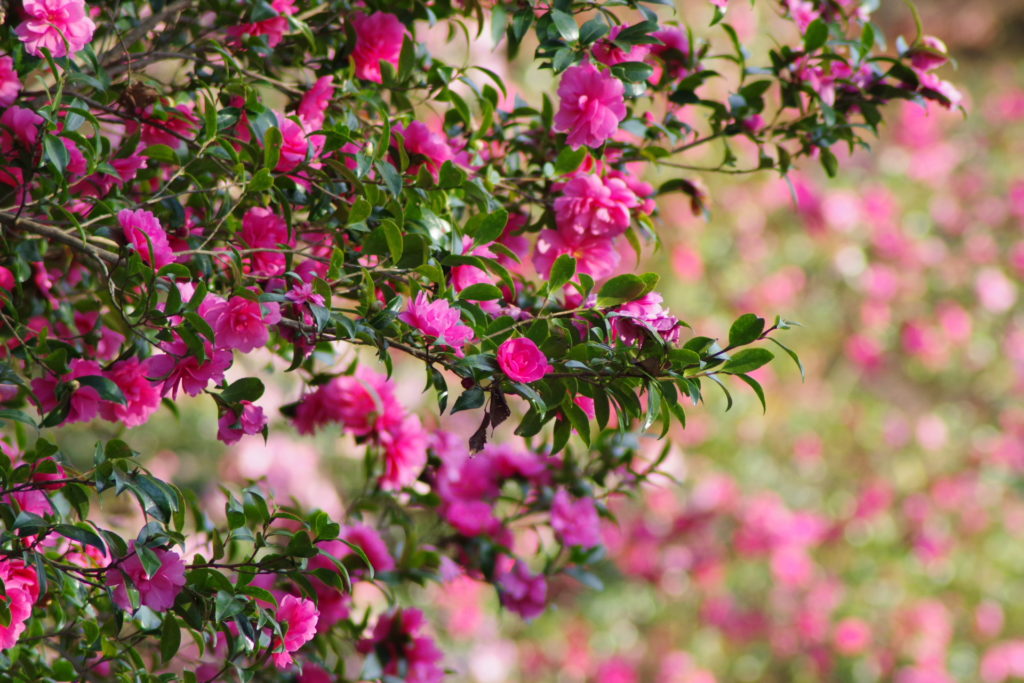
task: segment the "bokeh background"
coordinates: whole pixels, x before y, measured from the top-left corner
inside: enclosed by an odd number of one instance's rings
[[[709,213],[695,215],[686,197],[669,197],[660,203],[663,244],[638,267],[662,273],[662,290],[673,312],[703,334],[724,336],[737,314],[781,315],[802,324],[781,337],[803,360],[807,378],[785,358],[758,373],[769,397],[765,414],[752,394],[739,393],[730,412],[718,395],[690,411],[687,430],[674,432],[666,476],[634,498],[607,501],[619,518],[605,529],[608,560],[599,566],[600,591],[568,579],[551,585],[552,610],[529,624],[499,610],[492,588],[463,577],[409,597],[431,607],[432,624],[448,654],[453,681],[519,681],[701,683],[743,681],[895,681],[903,683],[1024,680],[1024,290],[1024,2],[1001,0],[919,0],[925,27],[945,40],[958,64],[941,72],[964,92],[967,115],[909,104],[890,106],[887,131],[871,150],[848,156],[837,180],[828,180],[811,164],[787,182],[770,175],[699,175],[710,196]],[[220,483],[261,480],[278,493],[342,518],[361,497],[360,449],[335,431],[302,440],[281,423],[266,444],[254,437],[228,450],[214,440],[215,414],[208,402],[184,400],[127,437],[154,470],[217,506]],[[733,0],[728,17],[756,54],[770,43],[759,35],[773,26],[774,3]],[[883,0],[874,17],[889,41],[913,37],[913,20],[901,1]],[[507,74],[528,101],[549,83],[472,45],[472,55]],[[63,430],[61,447],[87,461],[100,425]],[[298,396],[279,366],[262,404],[269,415]],[[725,34],[701,30],[710,16],[709,2],[685,0],[678,9],[716,47]],[[423,401],[419,368],[398,366],[403,403]],[[723,151],[712,146],[685,159],[694,165],[717,164]],[[359,606],[382,605],[385,596],[372,590],[355,598]]]

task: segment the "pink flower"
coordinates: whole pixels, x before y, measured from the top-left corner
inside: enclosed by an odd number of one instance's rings
[[[605,71],[600,71],[588,62],[571,67],[564,72],[558,91],[561,101],[560,108],[554,119],[554,131],[567,133],[567,144],[575,150],[581,146],[598,147],[615,134],[619,124],[626,116],[623,83]]]
[[[72,391],[70,398],[69,411],[64,423],[87,422],[93,419],[99,411],[101,400],[97,390],[89,386],[81,385]],[[40,409],[47,413],[53,411],[59,404],[56,392],[58,380],[50,375],[36,379],[31,382],[33,392],[40,403]],[[102,370],[97,362],[80,359],[72,359],[69,364],[69,373],[61,378],[60,382],[70,382],[78,377],[103,375]]]
[[[266,207],[253,207],[246,212],[242,221],[241,238],[251,247],[277,248],[294,244],[294,239],[290,238],[287,224],[284,219]],[[250,258],[252,270],[256,274],[269,277],[284,274],[286,260],[284,252],[255,252]]]
[[[6,603],[11,615],[10,623],[6,626],[0,626],[0,650],[5,650],[14,646],[25,629],[25,623],[31,615],[33,606],[39,596],[39,588],[38,577],[34,569],[27,566],[23,560],[3,558],[0,562],[0,581],[4,588],[5,596],[0,596],[0,602]]]
[[[145,423],[154,412],[159,408],[161,397],[158,387],[148,378],[152,373],[149,359],[141,361],[137,358],[131,357],[113,365],[104,375],[120,388],[126,399],[126,405],[105,401],[99,407],[101,416],[108,421],[121,423],[128,427],[134,427]]]
[[[281,319],[279,305],[274,302],[264,303],[241,296],[233,296],[229,300],[214,304],[203,316],[213,329],[218,348],[237,349],[245,353],[266,345],[269,339],[269,326],[278,323]]]
[[[949,61],[947,47],[943,41],[933,36],[924,36],[919,46],[911,48],[908,52],[912,67],[920,71],[930,71],[941,66]]]
[[[501,527],[501,523],[495,516],[491,505],[483,501],[475,500],[461,500],[457,499],[445,504],[442,508],[442,513],[445,520],[457,531],[464,536],[471,537],[482,535],[494,535]]]
[[[225,411],[218,421],[218,431],[217,438],[228,445],[238,442],[245,435],[252,435],[260,433],[267,424],[267,419],[261,407],[255,405],[248,401],[241,401],[242,411],[240,415],[232,410]]]
[[[323,136],[308,136],[306,131],[300,124],[278,112],[275,112],[279,129],[282,135],[282,141],[279,160],[275,168],[276,172],[287,173],[292,171],[310,157],[315,160],[319,155],[319,151],[323,141]]]
[[[0,107],[8,107],[12,105],[21,89],[22,85],[14,68],[13,59],[7,55],[0,55]]]
[[[357,14],[352,18],[356,35],[356,43],[352,56],[355,66],[355,74],[357,78],[382,83],[380,62],[388,62],[397,68],[405,33],[405,27],[395,15],[379,11],[369,15]]]
[[[502,605],[526,619],[532,619],[545,612],[547,596],[547,583],[543,574],[532,574],[526,564],[520,560],[516,559],[512,567],[499,570],[497,576],[497,583]],[[503,563],[507,563],[511,559],[506,556],[502,558]]]
[[[303,434],[313,433],[317,428],[331,422],[340,422],[355,436],[364,437],[398,424],[404,419],[404,412],[394,395],[393,387],[384,376],[361,366],[353,376],[338,377],[303,398],[296,411],[295,423],[298,431]]]
[[[411,156],[408,172],[413,175],[418,172],[419,165],[416,161],[416,157],[422,157],[426,166],[436,180],[439,176],[440,170],[445,161],[453,160],[453,151],[444,137],[432,131],[424,124],[419,121],[413,121],[404,129],[399,125],[395,126],[395,131],[403,135],[405,150]]]
[[[168,99],[160,116],[153,115],[153,106],[148,107],[142,115],[141,139],[146,145],[163,144],[175,149],[185,142],[182,138],[189,139],[193,138],[199,126],[199,119],[193,112],[194,104],[190,103],[171,106]]]
[[[444,670],[441,665],[443,655],[432,639],[423,633],[427,623],[421,611],[414,609],[400,609],[381,616],[373,630],[372,636],[359,642],[356,648],[363,653],[376,652],[382,658],[383,672],[391,677],[401,675],[406,683],[441,683],[444,678]]]
[[[20,143],[23,147],[31,148],[35,146],[39,136],[38,126],[43,123],[43,118],[32,110],[16,106],[11,106],[5,110],[0,118],[0,152],[8,153],[12,150],[15,142]]]
[[[805,32],[811,23],[819,17],[819,12],[814,8],[814,4],[809,0],[786,0],[786,4],[789,10],[791,17],[798,27],[801,32]]]
[[[325,298],[313,290],[312,284],[304,282],[295,284],[285,295],[288,300],[298,305],[309,304],[321,306],[325,306]]]
[[[561,489],[555,494],[551,507],[551,525],[565,546],[581,546],[590,548],[601,544],[600,521],[593,498],[582,498],[574,500],[565,489]]]
[[[122,609],[131,610],[131,603],[127,590],[126,577],[139,592],[140,604],[158,612],[165,611],[173,607],[176,598],[185,584],[185,565],[180,556],[173,551],[160,549],[151,549],[160,561],[161,565],[152,576],[148,575],[138,554],[134,552],[135,544],[131,541],[129,554],[123,562],[108,570],[107,584],[114,589],[114,603]]]
[[[841,653],[847,655],[856,655],[864,651],[871,644],[871,628],[864,620],[850,617],[839,622],[836,626],[834,637],[836,649]]]
[[[405,311],[397,317],[403,321],[416,328],[436,344],[450,346],[461,352],[461,347],[473,338],[473,329],[461,323],[461,314],[459,309],[451,307],[447,300],[440,299],[430,302],[424,292],[420,291]]]
[[[664,74],[658,68],[652,76],[650,82],[657,82],[664,76],[673,81],[683,79],[691,70],[691,57],[691,52],[688,37],[684,30],[674,27],[667,27],[654,32],[652,36],[661,41],[662,45],[652,45],[651,54],[657,56],[664,65]]]
[[[328,75],[319,78],[310,89],[304,95],[297,109],[297,114],[310,130],[317,130],[323,127],[324,115],[334,91],[333,76]]]
[[[515,381],[528,383],[536,381],[542,378],[553,369],[548,360],[533,341],[524,337],[509,339],[502,343],[497,353],[497,360],[502,371],[511,379]]]
[[[390,427],[377,436],[384,448],[384,471],[380,478],[382,488],[389,490],[397,490],[415,482],[427,462],[427,434],[422,428],[418,415],[407,415],[400,424]]]
[[[186,343],[179,340],[163,346],[164,354],[152,356],[149,365],[150,377],[155,380],[163,380],[163,385],[160,392],[164,395],[171,393],[171,398],[176,398],[180,387],[191,396],[199,395],[211,382],[219,382],[223,380],[225,371],[232,365],[232,354],[230,350],[216,349],[209,342],[205,342],[206,361],[202,361],[189,353]]]
[[[95,24],[89,17],[83,0],[23,0],[22,5],[25,20],[15,28],[15,33],[24,44],[26,52],[37,57],[43,57],[42,48],[48,49],[53,57],[57,58],[72,55],[85,47],[92,39],[95,28]]]
[[[377,529],[364,524],[355,524],[343,529],[340,535],[341,538],[359,547],[364,553],[376,572],[386,572],[395,569],[395,563],[385,543]],[[344,554],[348,554],[352,552],[347,546],[343,546]]]
[[[662,295],[651,292],[636,300],[619,306],[614,312],[617,317],[612,318],[612,327],[618,338],[625,343],[631,345],[642,344],[646,337],[644,331],[648,330],[657,333],[668,343],[676,343],[679,339],[681,326],[678,319],[670,314],[662,305]]]
[[[615,240],[604,237],[578,237],[571,234],[567,236],[555,230],[543,230],[538,237],[533,257],[534,266],[544,279],[548,277],[555,261],[561,254],[567,254],[576,259],[578,272],[588,274],[596,280],[604,279],[613,273],[620,263],[621,256],[615,245]]]
[[[565,184],[561,195],[554,202],[557,226],[564,236],[589,237],[613,237],[626,231],[630,224],[631,216],[630,209],[640,206],[639,199],[623,180],[618,178],[602,178],[596,175],[579,174],[575,176]]]
[[[628,51],[618,46],[613,42],[626,26],[619,25],[612,28],[607,37],[599,40],[593,45],[592,54],[597,61],[610,66],[625,62],[643,62],[651,50],[651,45],[631,45]]]
[[[175,258],[168,241],[167,234],[154,214],[144,209],[133,210],[123,209],[118,214],[118,219],[126,237],[143,259],[153,267],[158,269],[173,262]]]
[[[281,599],[276,614],[276,618],[283,628],[284,632],[283,638],[275,638],[273,645],[273,650],[272,658],[277,668],[283,669],[289,666],[293,660],[291,654],[296,651],[313,638],[316,633],[316,626],[319,615],[319,611],[311,600],[290,595],[286,595]]]

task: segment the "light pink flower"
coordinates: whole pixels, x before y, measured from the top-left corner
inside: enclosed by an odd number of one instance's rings
[[[126,237],[143,259],[153,267],[158,269],[173,262],[175,258],[168,241],[167,234],[154,214],[149,211],[142,209],[135,210],[123,209],[118,214],[118,219]]]
[[[516,559],[511,567],[506,566],[512,560],[506,556],[501,558],[499,565],[504,564],[497,574],[497,583],[502,605],[526,619],[531,619],[537,617],[545,611],[547,598],[547,583],[543,574],[532,574],[525,563],[520,560]]]
[[[22,85],[15,70],[12,57],[0,54],[0,107],[8,107],[12,105],[21,89]]]
[[[157,549],[152,550],[162,564],[152,576],[148,576],[138,555],[134,551],[135,545],[133,540],[130,544],[130,553],[124,561],[107,571],[107,585],[114,589],[114,603],[124,610],[131,610],[131,602],[127,591],[126,576],[139,592],[140,604],[158,612],[169,610],[185,584],[185,564],[177,553],[169,550]]]
[[[248,401],[241,401],[242,410],[241,415],[231,410],[227,410],[220,418],[218,422],[218,431],[217,438],[228,445],[238,442],[245,435],[259,434],[267,424],[267,419],[261,407],[255,405]]]
[[[282,141],[279,160],[275,168],[277,172],[286,173],[290,172],[307,160],[307,156],[315,161],[319,155],[323,140],[323,136],[308,136],[303,126],[279,112],[275,112],[279,129],[282,135]]]
[[[285,595],[280,601],[275,617],[285,630],[283,638],[276,638],[272,646],[274,650],[272,658],[277,668],[283,669],[289,666],[293,660],[291,654],[299,649],[315,636],[319,612],[311,600],[290,595]]]
[[[14,646],[26,627],[25,623],[31,615],[33,606],[39,596],[39,586],[38,577],[35,570],[27,566],[23,560],[16,558],[12,559],[2,558],[0,562],[0,579],[6,595],[0,597],[0,602],[6,603],[12,617],[8,626],[0,626],[0,650],[5,650]]]
[[[854,655],[862,653],[871,643],[871,628],[864,620],[853,617],[848,617],[839,622],[836,626],[834,636],[835,648],[841,653],[847,655]]]
[[[266,207],[253,207],[247,211],[243,217],[241,235],[246,244],[254,248],[278,248],[282,245],[294,245],[294,239],[290,238],[287,224],[284,219]],[[252,270],[256,274],[269,277],[284,274],[286,260],[284,252],[255,252],[250,258]]]
[[[409,414],[400,423],[389,427],[377,436],[384,448],[384,471],[380,478],[382,488],[389,490],[397,490],[415,482],[427,462],[427,443],[428,437],[421,424],[418,416]]]
[[[379,11],[369,15],[357,14],[352,18],[356,35],[356,44],[352,54],[356,78],[382,83],[381,62],[388,62],[397,68],[405,34],[405,27],[395,15]]]
[[[573,499],[565,489],[561,489],[555,494],[551,507],[551,525],[565,546],[574,546],[593,547],[601,544],[600,521],[596,507],[592,498]]]
[[[309,130],[317,130],[323,127],[324,115],[334,91],[333,76],[328,75],[319,78],[310,89],[303,96],[302,100],[297,109],[297,114],[306,125]]]
[[[615,245],[615,240],[605,237],[577,237],[571,234],[567,236],[555,230],[543,230],[538,237],[533,257],[533,264],[539,274],[546,279],[549,275],[555,261],[561,254],[567,254],[577,260],[577,272],[588,274],[596,280],[604,279],[613,273],[620,263],[621,255]]]
[[[473,338],[473,329],[461,323],[461,312],[444,299],[429,301],[424,291],[420,291],[414,300],[409,303],[407,310],[397,317],[415,328],[433,340],[435,344],[450,346],[461,352],[461,347]]]
[[[612,318],[612,326],[616,335],[620,340],[629,345],[642,344],[646,338],[645,330],[656,332],[668,343],[675,343],[679,341],[681,327],[678,319],[670,314],[662,305],[662,298],[660,294],[651,292],[636,300],[617,307],[614,312],[617,317]]]
[[[39,137],[39,125],[43,123],[43,118],[32,110],[16,106],[10,106],[0,116],[0,152],[9,153],[16,142],[25,147],[30,148],[35,146]]]
[[[249,352],[256,348],[265,346],[269,339],[269,326],[277,323],[281,320],[279,304],[274,302],[264,303],[244,297],[235,295],[226,301],[216,303],[203,316],[214,330],[217,347],[225,349],[237,349],[243,352]]]
[[[564,72],[558,90],[561,101],[560,108],[554,119],[554,131],[567,133],[567,144],[574,149],[584,146],[599,147],[617,132],[619,124],[626,116],[623,83],[608,72],[599,70],[588,62],[571,67]]]
[[[154,373],[150,368],[150,358],[142,361],[135,357],[130,357],[115,364],[103,374],[120,388],[126,399],[126,404],[104,401],[100,406],[100,415],[108,421],[121,423],[128,427],[134,427],[145,423],[160,406],[161,396],[159,389],[148,377]]]
[[[507,339],[499,348],[497,358],[501,370],[511,379],[515,381],[528,383],[536,381],[542,378],[553,369],[548,360],[533,341],[524,337]]]
[[[95,24],[89,17],[83,0],[23,0],[22,7],[25,20],[15,28],[15,33],[24,44],[26,52],[37,57],[43,57],[42,48],[48,49],[53,57],[57,58],[72,55],[85,47],[92,39],[95,28]]]
[[[613,237],[627,231],[631,220],[631,209],[640,206],[639,199],[623,180],[618,178],[602,178],[596,175],[582,174],[575,176],[565,184],[561,195],[554,202],[556,222],[560,232],[565,236],[571,235],[578,238],[593,237]]]

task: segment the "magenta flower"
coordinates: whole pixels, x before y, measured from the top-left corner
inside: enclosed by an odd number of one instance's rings
[[[11,151],[16,141],[23,147],[31,148],[35,146],[39,136],[39,125],[43,123],[43,118],[32,110],[16,106],[10,106],[0,116],[0,152],[7,153]]]
[[[311,600],[286,594],[280,601],[276,615],[284,630],[283,638],[275,638],[273,645],[274,652],[272,656],[275,666],[280,669],[288,667],[293,661],[291,654],[299,649],[314,637],[319,614],[315,605]]]
[[[501,370],[511,379],[515,381],[529,383],[540,379],[553,370],[547,359],[534,342],[527,338],[522,337],[505,340],[499,348],[497,358]]]
[[[304,95],[297,109],[298,116],[306,125],[309,130],[318,130],[323,126],[324,115],[334,91],[333,76],[328,75],[319,78],[310,89]]]
[[[561,101],[560,108],[554,119],[554,131],[567,133],[567,144],[574,149],[584,146],[598,147],[614,135],[626,114],[623,83],[608,72],[599,70],[588,61],[579,65],[571,67],[564,72],[558,91]]]
[[[624,50],[613,42],[626,26],[619,25],[612,28],[607,36],[594,43],[592,50],[592,54],[597,61],[610,66],[625,62],[643,62],[651,50],[651,45],[632,45],[628,51]]]
[[[579,174],[575,176],[565,184],[561,195],[554,202],[557,226],[563,235],[613,237],[626,231],[630,225],[631,217],[630,209],[638,207],[641,201],[621,178],[602,178],[596,175]]]
[[[284,219],[266,207],[253,207],[243,215],[241,237],[252,248],[278,248],[282,245],[289,246],[294,244],[294,239],[290,238],[287,224]],[[286,266],[285,253],[267,251],[251,254],[250,260],[252,271],[257,275],[269,277],[283,274]]]
[[[354,524],[343,529],[340,534],[341,538],[359,547],[364,553],[376,572],[384,572],[393,570],[395,566],[394,560],[378,530],[365,524]],[[341,557],[352,552],[347,545],[339,544],[342,548],[342,552],[337,557]]]
[[[551,507],[551,525],[564,545],[569,546],[581,546],[590,548],[601,544],[600,521],[593,498],[573,499],[565,489],[561,489],[555,494]]]
[[[578,272],[588,274],[596,280],[604,279],[613,273],[619,265],[622,256],[615,246],[615,240],[604,237],[577,237],[573,235],[565,236],[560,232],[552,230],[542,230],[538,238],[533,257],[533,264],[540,275],[546,279],[549,275],[555,261],[560,255],[567,254],[576,259]]]
[[[390,676],[401,676],[408,683],[442,683],[445,671],[441,665],[444,656],[431,638],[423,633],[427,623],[422,613],[416,609],[401,609],[382,615],[375,626],[371,637],[358,642],[357,649],[363,653],[376,652],[387,657],[383,663],[384,673]]]
[[[123,209],[118,214],[118,219],[126,237],[143,259],[153,267],[158,269],[173,262],[175,258],[169,243],[166,232],[154,214],[149,211],[141,209],[133,210]]]
[[[357,14],[352,18],[356,35],[356,43],[352,56],[355,66],[355,74],[357,78],[382,83],[380,62],[388,62],[397,68],[405,34],[405,27],[395,15],[379,11],[369,15]]]
[[[206,361],[202,362],[197,358],[189,354],[186,344],[180,340],[162,346],[165,353],[153,356],[149,364],[150,378],[164,382],[160,393],[166,395],[170,393],[172,399],[177,397],[178,389],[183,389],[189,396],[197,396],[212,382],[223,382],[224,372],[232,365],[232,354],[230,350],[216,349],[209,342],[205,342]]]
[[[26,52],[37,57],[43,57],[42,48],[48,49],[52,57],[61,57],[72,55],[85,47],[92,39],[95,28],[95,24],[89,17],[83,0],[23,0],[22,7],[25,20],[15,28],[15,33],[24,44]]]
[[[456,499],[442,507],[441,512],[446,521],[457,531],[464,536],[471,537],[482,535],[494,535],[501,527],[501,522],[495,517],[492,506],[484,501],[474,500],[462,500]]]
[[[384,471],[380,478],[381,486],[386,490],[397,490],[414,483],[427,463],[427,434],[422,427],[418,416],[409,414],[400,423],[389,427],[377,436],[384,448]]]
[[[93,419],[99,411],[101,401],[99,393],[93,387],[81,385],[74,389],[70,399],[69,411],[64,423],[87,422]],[[33,392],[40,404],[41,411],[49,413],[58,407],[56,392],[58,380],[50,375],[41,378],[33,379],[31,383]],[[76,378],[84,376],[103,375],[102,370],[98,362],[81,359],[72,359],[69,364],[69,373],[59,380],[64,382],[70,382]]]
[[[317,159],[323,140],[323,136],[308,136],[306,130],[298,123],[279,112],[275,112],[279,129],[282,135],[282,141],[279,160],[274,170],[283,173],[291,172],[308,158]]]
[[[148,575],[138,555],[134,550],[135,545],[133,540],[130,544],[130,553],[123,562],[108,570],[107,585],[114,589],[113,599],[115,604],[122,609],[131,610],[131,602],[127,591],[126,576],[139,592],[141,605],[157,612],[165,611],[173,607],[176,598],[185,584],[185,564],[177,553],[169,550],[157,549],[152,550],[162,564],[152,576]]]
[[[543,613],[546,609],[547,591],[547,583],[543,574],[532,574],[527,566],[523,561],[516,559],[511,568],[507,568],[507,564],[511,559],[503,556],[502,562],[506,567],[498,571],[497,582],[502,605],[526,619],[532,619]]]
[[[421,290],[414,300],[409,303],[407,310],[397,317],[403,321],[414,327],[437,344],[453,347],[460,353],[463,345],[473,338],[473,329],[461,323],[461,314],[458,308],[453,308],[447,300],[439,299],[430,302],[425,293]]]
[[[418,121],[413,121],[404,130],[400,124],[395,127],[395,131],[403,135],[405,150],[412,157],[408,172],[414,176],[418,171],[420,164],[415,163],[417,157],[422,157],[427,168],[436,180],[439,176],[440,170],[445,161],[453,160],[453,151],[443,136],[430,130],[426,125]]]
[[[303,434],[313,433],[316,429],[332,422],[342,423],[349,432],[358,437],[364,437],[383,431],[391,426],[400,424],[404,417],[404,410],[395,397],[392,385],[387,380],[385,376],[361,366],[357,370],[355,375],[338,377],[303,397],[296,411],[295,422],[297,430]]]
[[[26,627],[25,623],[31,615],[34,603],[38,600],[39,594],[38,577],[34,569],[27,566],[23,560],[3,558],[0,562],[0,581],[4,588],[5,596],[0,596],[0,602],[6,603],[10,613],[10,623],[6,626],[0,626],[0,650],[5,650],[14,646]]]
[[[0,55],[0,107],[8,107],[12,105],[20,91],[22,86],[14,66],[12,57],[5,55]]]
[[[126,399],[126,404],[104,401],[99,408],[101,416],[108,421],[121,423],[128,427],[134,427],[145,423],[154,412],[159,408],[161,397],[159,389],[148,377],[153,373],[150,367],[150,358],[142,361],[135,357],[130,357],[114,364],[111,369],[103,373],[106,377],[110,379],[120,388]]]
[[[281,320],[279,304],[274,302],[264,303],[241,296],[233,296],[229,300],[216,303],[203,316],[213,329],[218,348],[239,350],[246,353],[266,345],[269,339],[269,326],[277,323]]]
[[[676,343],[679,339],[681,326],[678,319],[670,314],[662,305],[662,295],[651,292],[636,300],[615,308],[616,317],[612,317],[612,326],[617,338],[629,345],[642,344],[645,338],[644,329],[658,333],[668,343]]]
[[[252,435],[261,433],[268,421],[261,407],[255,405],[248,401],[241,401],[242,410],[240,415],[234,411],[228,410],[221,416],[218,422],[218,431],[217,438],[228,445],[238,442],[245,435]]]

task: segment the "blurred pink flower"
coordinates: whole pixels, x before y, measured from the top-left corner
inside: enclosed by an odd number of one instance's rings
[[[148,377],[152,375],[150,359],[140,360],[136,357],[130,357],[114,364],[104,375],[115,383],[122,392],[126,400],[124,405],[106,400],[100,404],[100,415],[108,421],[122,423],[129,428],[144,424],[160,406],[161,398],[159,389]]]
[[[600,520],[593,498],[586,498],[575,499],[564,489],[559,489],[553,499],[551,506],[551,525],[564,545],[569,546],[581,546],[587,548],[601,545]]]
[[[12,57],[5,54],[0,54],[0,107],[10,107],[16,99],[22,87],[22,85],[15,69]]]
[[[1,558],[0,563],[0,582],[3,586],[5,595],[0,597],[0,602],[5,603],[10,613],[10,622],[5,626],[0,625],[0,650],[5,650],[14,646],[26,628],[25,623],[31,615],[33,607],[39,596],[39,586],[38,577],[35,570],[26,565],[24,561],[18,558]]]

